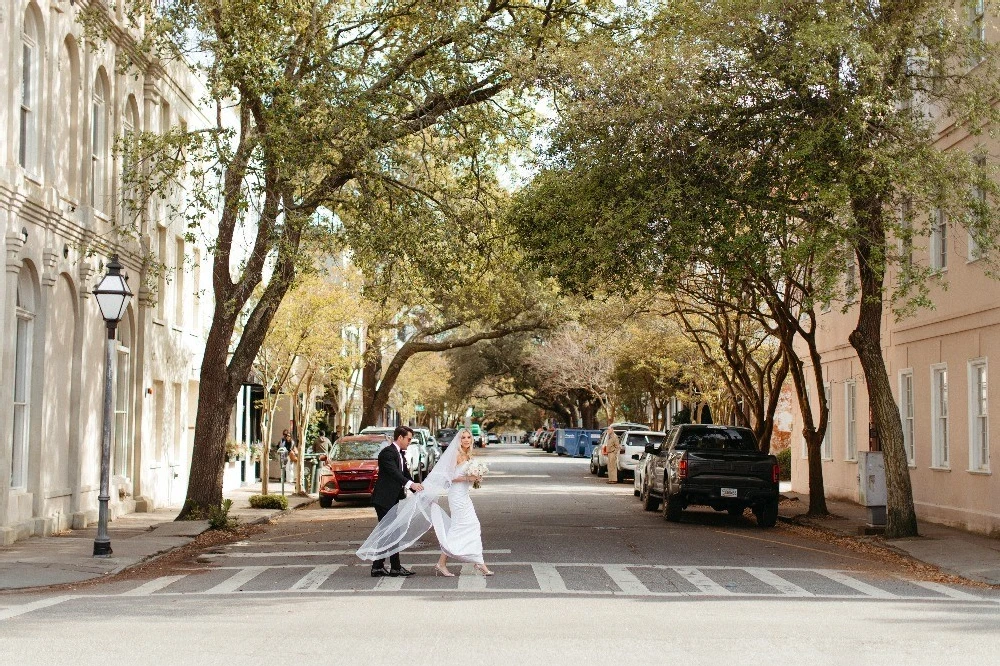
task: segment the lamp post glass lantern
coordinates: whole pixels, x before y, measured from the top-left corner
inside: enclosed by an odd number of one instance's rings
[[[110,557],[112,553],[110,538],[107,532],[110,477],[110,447],[113,416],[113,368],[115,349],[115,335],[117,326],[124,314],[132,294],[127,282],[127,276],[122,274],[122,266],[117,255],[113,255],[107,267],[108,271],[93,290],[97,303],[107,327],[105,363],[105,385],[100,485],[98,531],[94,544],[94,557]]]

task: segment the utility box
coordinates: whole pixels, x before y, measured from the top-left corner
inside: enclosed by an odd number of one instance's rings
[[[858,451],[858,475],[860,503],[867,508],[868,518],[869,527],[884,527],[886,523],[887,492],[883,452],[879,451]]]

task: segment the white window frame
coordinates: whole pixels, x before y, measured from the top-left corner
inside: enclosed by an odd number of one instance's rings
[[[176,236],[174,242],[174,272],[174,325],[179,328],[184,328],[186,324],[186,317],[187,295],[185,291],[185,259],[187,244],[182,236]]]
[[[932,228],[929,246],[930,256],[930,265],[933,270],[940,271],[946,271],[948,267],[948,250],[947,245],[948,241],[947,218],[942,209],[936,208],[933,213],[935,219]]]
[[[971,229],[967,229],[967,243],[968,247],[967,254],[967,263],[978,261],[982,258],[982,250],[976,241]],[[982,206],[986,206],[986,194],[985,190],[977,185],[973,185],[972,192],[972,197]],[[974,157],[974,162],[978,171],[985,170],[986,166],[986,162],[985,158],[981,156]],[[974,216],[978,214],[974,211],[970,215]]]
[[[38,160],[38,129],[37,114],[39,107],[39,97],[41,66],[40,68],[41,51],[39,40],[37,23],[30,8],[24,13],[21,36],[22,53],[19,116],[19,134],[18,163],[28,174],[36,175]]]
[[[132,397],[133,393],[131,349],[122,342],[122,329],[129,324],[125,318],[117,328],[116,339],[114,405],[114,434],[113,438],[114,450],[114,459],[113,473],[124,478],[132,478],[132,449],[130,435]]]
[[[107,110],[108,106],[107,93],[102,77],[98,74],[95,78],[94,89],[91,102],[92,113],[91,122],[91,163],[90,186],[90,203],[93,208],[105,212],[107,204],[106,199],[107,189],[106,176],[107,156],[106,152],[107,132]]]
[[[855,380],[847,380],[845,384],[845,461],[857,462],[857,385]]]
[[[968,17],[970,37],[981,42],[986,42],[985,18],[985,0],[967,0],[968,4]],[[982,62],[981,58],[975,62]]]
[[[21,490],[27,487],[32,384],[31,375],[34,331],[33,326],[34,314],[17,306],[16,312],[15,362],[14,375],[12,446],[11,489]]]
[[[969,360],[968,366],[969,398],[968,402],[969,420],[969,471],[990,473],[990,457],[988,411],[989,407],[988,398],[988,364],[985,358]],[[982,383],[978,380],[982,371]]]
[[[946,362],[930,366],[931,382],[931,421],[932,467],[938,469],[950,469],[950,449],[948,399],[948,370]]]
[[[912,367],[899,371],[899,401],[900,415],[903,432],[903,439],[904,449],[909,467],[915,467],[915,428],[914,385]]]
[[[833,460],[833,440],[832,435],[833,427],[832,392],[832,385],[829,383],[824,383],[824,395],[828,412],[827,425],[822,445],[822,453],[821,458],[824,460]]]

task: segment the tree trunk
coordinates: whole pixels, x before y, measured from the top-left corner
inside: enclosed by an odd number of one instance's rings
[[[385,399],[381,404],[377,404],[377,397],[382,367],[382,357],[378,333],[369,329],[365,355],[365,361],[362,372],[362,415],[359,430],[369,426],[377,425],[378,418],[388,399],[388,391],[385,395]]]
[[[825,500],[825,490],[822,463],[822,450],[823,436],[812,430],[806,430],[802,433],[806,440],[809,488],[809,507],[806,515],[813,517],[830,515]]]
[[[881,344],[881,332],[886,252],[882,201],[875,199],[855,209],[855,217],[861,227],[856,246],[861,289],[857,326],[848,338],[857,353],[866,379],[871,413],[883,448],[887,488],[887,517],[886,538],[918,536],[918,529],[908,465],[904,446],[900,414],[893,396]]]

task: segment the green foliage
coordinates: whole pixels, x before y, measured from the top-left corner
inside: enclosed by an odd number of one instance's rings
[[[780,469],[780,480],[786,481],[791,479],[791,447],[787,447],[775,453]]]
[[[251,508],[260,509],[273,509],[288,510],[288,501],[285,496],[272,494],[266,495],[252,495],[249,500]]]
[[[227,530],[234,529],[238,523],[238,518],[229,518],[229,513],[234,502],[230,499],[225,499],[219,507],[210,507],[208,518],[210,529],[221,530]]]

